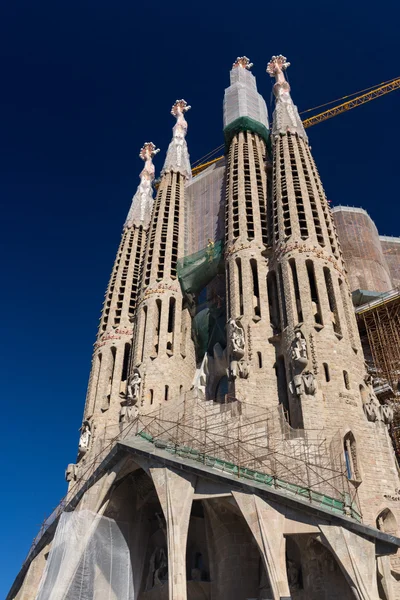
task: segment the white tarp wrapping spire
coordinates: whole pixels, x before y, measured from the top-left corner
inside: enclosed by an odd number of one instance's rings
[[[242,117],[247,117],[261,123],[268,131],[269,127],[267,108],[264,100],[257,90],[256,79],[250,71],[252,64],[246,56],[237,58],[232,67],[230,74],[230,79],[231,85],[225,90],[223,106],[223,110],[224,128],[225,128],[238,119]]]
[[[276,101],[275,110],[273,116],[273,123],[272,132],[273,136],[283,135],[288,132],[292,133],[296,133],[306,141],[308,142],[308,138],[306,134],[296,106],[294,104],[290,94],[290,84],[285,80],[284,72],[290,65],[285,56],[279,55],[273,56],[267,66],[266,72],[272,77],[275,77],[276,82],[273,88]]]
[[[176,117],[177,121],[173,129],[173,138],[169,145],[164,165],[160,175],[162,175],[171,171],[182,174],[187,180],[191,179],[191,170],[190,159],[186,142],[187,124],[184,114],[191,108],[184,99],[176,101],[172,107],[171,114]]]
[[[140,175],[140,183],[135,194],[132,199],[131,207],[123,228],[130,228],[135,225],[147,228],[149,224],[154,200],[152,184],[155,176],[155,169],[151,158],[160,151],[152,142],[146,142],[140,150],[139,157],[146,163]]]

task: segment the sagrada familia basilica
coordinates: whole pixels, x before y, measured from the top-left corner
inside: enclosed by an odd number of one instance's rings
[[[139,150],[144,166],[125,224],[104,301],[95,345],[76,462],[67,466],[68,495],[40,532],[8,596],[10,600],[106,599],[125,600],[357,600],[400,599],[400,563],[398,529],[400,521],[400,475],[389,431],[394,409],[375,393],[371,374],[367,370],[353,307],[349,278],[331,210],[285,72],[290,63],[281,55],[271,58],[266,71],[274,80],[275,108],[270,126],[267,109],[246,56],[234,62],[223,102],[225,155],[193,176],[186,139],[188,103],[177,99],[171,110],[175,123],[163,167],[157,180],[153,160],[159,151],[150,141]]]

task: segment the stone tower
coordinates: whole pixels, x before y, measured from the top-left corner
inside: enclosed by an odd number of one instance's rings
[[[190,108],[184,100],[177,100],[170,111],[177,121],[173,129],[173,137],[168,149],[153,210],[144,262],[144,270],[134,338],[134,358],[132,362],[131,378],[136,377],[138,384],[136,388],[141,412],[153,411],[160,403],[179,400],[189,388],[195,372],[195,360],[193,344],[191,338],[190,313],[183,301],[183,297],[177,275],[177,261],[184,253],[184,232],[185,184],[191,177],[191,166],[186,141],[187,123],[184,115]]]
[[[106,293],[93,355],[92,366],[90,375],[79,452],[81,458],[91,446],[99,450],[105,441],[116,435],[118,428],[119,415],[127,390],[128,373],[132,341],[132,325],[140,289],[142,265],[153,204],[153,183],[155,171],[152,158],[159,151],[152,142],[144,144],[139,154],[145,165],[140,175],[140,183],[132,200],[132,204],[123,228],[122,236]]]
[[[273,56],[266,70],[276,81],[273,89],[276,103],[272,131],[273,157],[272,238],[273,250],[269,266],[269,278],[273,272],[274,289],[280,321],[277,348],[277,370],[279,390],[279,402],[284,405],[287,419],[292,427],[311,432],[322,428],[334,452],[343,452],[346,463],[347,475],[359,497],[363,515],[367,522],[374,523],[387,495],[394,493],[399,481],[387,426],[391,418],[391,408],[379,405],[366,371],[346,273],[332,216],[298,111],[291,98],[289,85],[283,73],[289,65],[284,56]],[[370,460],[372,448],[376,459]],[[392,507],[394,514],[398,513],[397,506]],[[382,480],[382,469],[386,476]]]
[[[274,406],[277,393],[276,379],[273,367],[275,354],[273,345],[267,341],[275,334],[268,312],[267,275],[267,261],[266,256],[268,244],[267,211],[269,183],[268,178],[270,172],[266,167],[267,153],[266,146],[269,135],[269,124],[265,101],[257,91],[256,81],[250,70],[252,65],[247,57],[238,57],[231,70],[231,86],[225,90],[224,105],[224,133],[228,154],[226,174],[226,228],[225,243],[227,295],[229,378],[230,393],[236,398],[257,404]]]

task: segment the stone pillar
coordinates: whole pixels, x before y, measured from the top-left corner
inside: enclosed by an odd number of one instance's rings
[[[340,527],[331,525],[320,525],[320,529],[322,533],[322,537],[321,541],[328,547],[335,556],[357,600],[378,600],[379,596],[377,588],[375,553],[375,542]]]
[[[285,517],[274,505],[255,495],[234,491],[233,495],[257,543],[260,552],[268,575],[273,596],[273,600],[287,600],[291,598],[287,576],[285,552],[286,541],[283,534],[285,521]]]
[[[159,467],[154,467],[149,469],[166,520],[167,530],[168,560],[168,576],[169,600],[186,600],[187,596],[186,563],[186,553],[187,537],[194,490],[194,477],[177,473],[169,468]]]

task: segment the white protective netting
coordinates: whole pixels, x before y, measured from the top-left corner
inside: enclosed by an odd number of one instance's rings
[[[128,526],[86,510],[61,514],[36,600],[135,600],[129,544]]]
[[[237,119],[241,117],[248,117],[260,123],[269,129],[268,115],[265,101],[261,95],[257,91],[256,79],[250,71],[241,67],[236,67],[231,70],[230,76],[231,84],[225,91],[223,107],[224,128]]]

